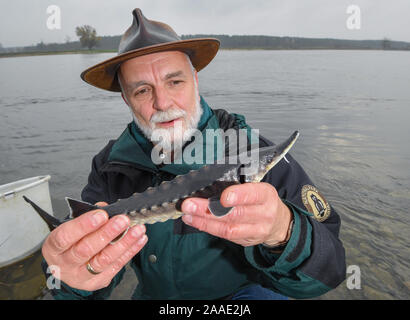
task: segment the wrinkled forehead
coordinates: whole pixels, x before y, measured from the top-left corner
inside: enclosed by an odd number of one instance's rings
[[[119,70],[123,75],[129,72],[133,72],[132,73],[140,71],[140,72],[149,71],[154,69],[167,71],[167,70],[175,68],[190,70],[190,61],[188,55],[180,51],[166,51],[164,52],[154,53],[130,59],[126,61],[121,64]]]

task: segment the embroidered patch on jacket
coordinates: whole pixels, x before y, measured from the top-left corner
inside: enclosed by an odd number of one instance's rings
[[[318,190],[318,189],[311,185],[304,185],[301,192],[302,200],[304,205],[309,212],[314,214],[315,219],[320,222],[324,221],[329,217],[331,209],[329,204]]]

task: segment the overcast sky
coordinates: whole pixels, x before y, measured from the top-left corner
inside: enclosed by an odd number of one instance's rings
[[[42,41],[46,43],[55,42],[65,42],[68,38],[72,41],[76,40],[75,27],[81,25],[88,24],[96,28],[98,35],[121,35],[132,22],[131,11],[136,7],[140,7],[147,18],[167,23],[179,34],[200,34],[263,35],[355,39],[381,39],[386,37],[395,40],[410,41],[410,0],[237,0],[86,0],[0,0],[0,43],[5,47],[32,45]],[[46,11],[49,5],[57,5],[61,10],[61,30],[49,30],[46,23],[49,16]],[[361,13],[361,29],[349,30],[345,24],[350,15],[346,11],[350,5],[358,5]]]

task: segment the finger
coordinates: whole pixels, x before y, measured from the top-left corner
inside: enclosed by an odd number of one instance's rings
[[[210,213],[207,204],[207,199],[194,198],[188,200],[194,202],[195,209],[190,209],[196,211],[190,211],[191,213],[186,212],[182,219],[184,221],[189,221],[190,215],[199,216],[209,220],[212,220],[224,222],[241,223],[252,224],[261,223],[261,221],[266,220],[266,223],[270,223],[272,219],[265,207],[261,205],[257,205],[239,206],[235,207],[226,215],[222,217],[217,217]],[[187,200],[186,206],[191,206],[187,199]]]
[[[181,206],[181,208],[182,212],[186,214],[205,215],[211,215],[211,214],[208,208],[209,203],[209,199],[197,198],[189,198],[185,200],[184,200]]]
[[[115,238],[125,231],[129,225],[130,221],[128,217],[124,215],[119,215],[112,218],[104,225],[99,229],[92,233],[81,239],[76,243],[68,250],[64,252],[62,257],[67,263],[72,264],[82,264],[86,262],[102,250]]]
[[[109,204],[106,202],[98,202],[96,203],[94,204],[101,207],[106,206]]]
[[[101,272],[102,271],[112,264],[128,251],[132,246],[136,244],[142,246],[145,240],[144,236],[146,231],[145,225],[137,225],[129,229],[124,238],[119,241],[113,245],[109,245],[107,246],[90,260],[90,264],[93,266],[94,270]]]
[[[200,198],[189,198],[182,203],[181,209],[185,214],[182,219],[189,222],[189,215],[201,216],[206,219],[225,222],[246,223],[252,224],[253,223],[260,223],[261,219],[266,219],[267,221],[271,221],[268,211],[264,206],[260,205],[252,205],[240,206],[234,207],[230,213],[222,217],[218,217],[211,214],[208,208],[209,200]]]
[[[100,273],[95,275],[90,273],[87,269],[87,264],[90,263],[91,267],[97,272],[101,272],[93,265],[93,262],[89,262],[86,263],[80,267],[82,274],[79,276],[84,279],[89,279],[84,282],[85,286],[84,286],[83,290],[92,291],[106,287],[110,284],[115,275],[142,249],[144,247],[148,240],[147,236],[144,234],[141,239],[132,245],[115,261],[108,267]]]
[[[137,243],[135,243],[124,253],[113,263],[107,268],[105,270],[102,274],[106,274],[111,280],[140,250],[144,247],[148,240],[148,238],[146,234],[144,234]]]
[[[271,185],[267,183],[246,183],[239,185],[234,185],[227,188],[222,192],[221,197],[221,204],[226,207],[238,206],[239,205],[263,205],[268,201],[274,199],[278,197],[275,188]]]
[[[240,206],[237,206],[233,208],[229,214],[218,219],[227,223],[236,223],[251,224],[270,223],[272,222],[272,218],[265,206],[261,205],[244,205]]]
[[[255,230],[255,225],[251,224],[245,224],[229,223],[222,221],[218,221],[198,216],[192,216],[192,220],[189,224],[194,227],[201,231],[206,232],[212,235],[232,241],[235,241],[245,239],[256,239],[260,233],[261,230]]]
[[[47,238],[43,247],[43,251],[50,252],[50,254],[57,255],[62,253],[68,249],[82,238],[100,228],[108,219],[108,214],[102,210],[94,210],[83,214],[79,217],[64,223],[55,229]]]

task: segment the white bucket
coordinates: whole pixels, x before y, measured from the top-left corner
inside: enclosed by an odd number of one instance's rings
[[[48,213],[53,214],[48,182],[50,175],[25,179],[3,185],[0,186],[0,267],[6,266],[20,260],[41,248],[42,243],[50,231],[47,225],[34,209],[21,197],[24,195],[37,204]]]

